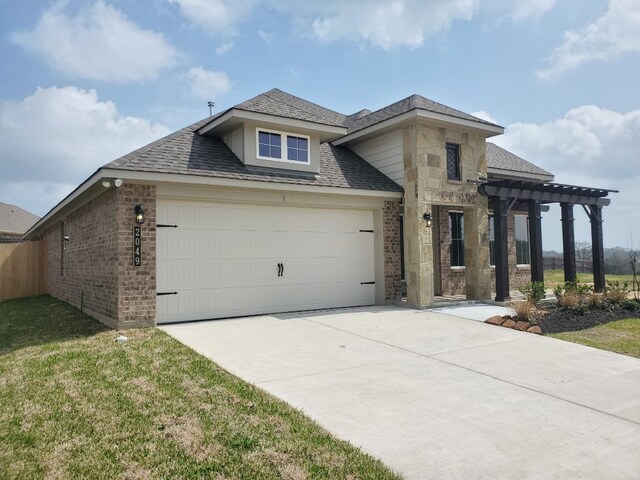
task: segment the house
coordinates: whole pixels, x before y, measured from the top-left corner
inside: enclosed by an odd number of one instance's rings
[[[416,95],[373,112],[363,110],[347,116],[278,90],[273,89],[152,143],[103,166],[29,230],[25,238],[42,239],[47,245],[50,294],[79,306],[101,321],[116,328],[255,314],[399,302],[406,288],[406,303],[419,309],[433,305],[435,295],[464,293],[470,299],[507,298],[510,286],[541,276],[540,212],[548,202],[564,201],[567,232],[572,231],[568,216],[574,203],[592,204],[600,214],[608,191],[580,187],[580,198],[552,182],[553,175],[486,140],[503,132],[503,127]]]
[[[19,241],[27,230],[39,220],[39,217],[17,206],[0,202],[0,242],[8,242]]]

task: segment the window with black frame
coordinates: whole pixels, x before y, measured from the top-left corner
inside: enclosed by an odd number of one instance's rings
[[[449,212],[450,239],[451,237],[450,246],[450,264],[452,267],[457,266],[464,266],[464,223],[463,214],[459,212]]]
[[[488,230],[489,236],[489,249],[490,265],[495,267],[495,239],[494,220],[494,216],[489,214],[489,226]]]
[[[460,155],[460,145],[447,143],[446,146],[447,175],[449,180],[461,180]]]
[[[515,229],[516,251],[517,264],[522,265],[526,265],[530,264],[529,234],[528,223],[528,217],[524,215],[515,215]]]

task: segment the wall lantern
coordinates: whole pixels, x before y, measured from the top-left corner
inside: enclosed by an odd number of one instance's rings
[[[432,217],[430,213],[424,213],[423,217],[426,222],[426,226],[428,227],[432,227],[433,223],[433,221]]]
[[[135,223],[138,224],[143,224],[144,222],[144,213],[145,213],[141,205],[136,205],[134,209],[135,217]]]

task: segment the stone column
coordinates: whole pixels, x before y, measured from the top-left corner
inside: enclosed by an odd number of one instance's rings
[[[477,206],[464,208],[464,234],[466,298],[476,300],[487,299],[491,298],[491,274],[489,256],[488,225],[488,198],[479,196]]]
[[[403,132],[403,151],[405,171],[405,182],[404,186],[405,194],[404,230],[405,254],[405,277],[407,284],[407,301],[410,305],[421,308],[432,306],[434,301],[433,260],[433,247],[432,228],[426,226],[423,216],[426,212],[432,213],[432,206],[427,196],[428,173],[427,168],[427,136],[422,126],[413,124],[405,128]]]

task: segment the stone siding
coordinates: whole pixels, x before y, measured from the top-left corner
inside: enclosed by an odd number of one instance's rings
[[[383,227],[384,249],[384,267],[385,289],[385,303],[393,303],[401,299],[401,256],[400,245],[402,240],[400,236],[400,203],[397,201],[385,201],[383,209]]]
[[[470,280],[474,286],[467,292],[470,298],[486,298],[490,297],[487,233],[486,213],[487,199],[479,195],[476,186],[466,180],[476,180],[482,175],[486,175],[486,144],[484,136],[476,133],[415,123],[403,128],[403,152],[405,175],[404,187],[405,191],[405,261],[407,289],[407,301],[410,305],[421,308],[433,305],[436,285],[434,281],[434,263],[437,259],[434,250],[433,229],[427,227],[423,217],[424,213],[431,213],[440,206],[456,207],[466,211],[470,229],[473,234],[468,248],[475,248],[474,254],[466,269],[461,269],[463,284]],[[458,144],[460,149],[460,180],[449,180],[447,174],[446,155],[446,143]],[[450,268],[448,264],[444,273],[443,292],[447,287],[450,274]],[[441,252],[448,256],[448,242]],[[436,242],[443,240],[436,238]]]
[[[155,186],[125,184],[119,188],[111,188],[67,216],[64,220],[53,225],[44,234],[48,252],[48,277],[49,293],[79,308],[112,328],[124,328],[155,325]],[[143,226],[142,264],[139,268],[132,265],[133,210],[136,204],[141,204],[145,210],[145,222]],[[65,233],[69,239],[63,240]]]

